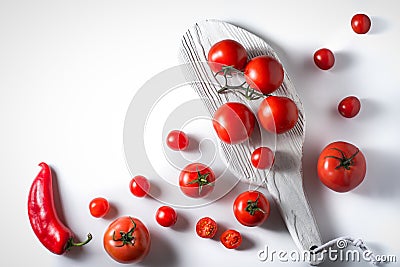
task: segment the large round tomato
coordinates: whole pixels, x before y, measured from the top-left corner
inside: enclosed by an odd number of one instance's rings
[[[234,201],[233,208],[234,214],[237,220],[242,224],[246,226],[256,226],[261,224],[269,217],[270,211],[270,205],[268,200],[261,192],[257,191],[245,191],[238,196]]]
[[[104,248],[111,258],[120,263],[136,263],[142,261],[149,251],[151,241],[149,232],[146,227],[139,219],[127,216],[125,216],[117,219],[111,223],[104,234],[103,241]]]
[[[244,71],[246,82],[253,88],[260,91],[264,94],[269,94],[273,92],[280,87],[283,81],[284,77],[284,71],[282,66],[275,58],[268,56],[259,56],[250,60],[246,66]]]
[[[208,195],[213,191],[214,185],[215,179],[216,181],[215,175],[212,169],[203,164],[199,163],[193,163],[188,165],[181,171],[179,179],[179,185],[182,192],[187,196],[194,198],[199,198],[204,197]]]
[[[284,133],[292,129],[296,125],[298,118],[298,110],[296,104],[290,99],[286,97],[278,96],[269,96],[262,101],[259,107],[257,115],[260,123],[264,129],[270,132],[279,134]]]
[[[253,113],[247,106],[241,103],[235,102],[229,102],[219,107],[215,113],[213,119],[213,126],[219,138],[224,142],[230,144],[236,144],[241,143],[247,140],[251,135],[254,129],[256,121],[255,115]]]
[[[318,175],[320,179],[326,186],[335,191],[340,192],[346,192],[351,190],[358,186],[363,180],[366,174],[366,161],[362,152],[355,146],[349,143],[341,141],[330,143],[325,147],[320,154],[317,165]]]
[[[223,66],[230,66],[238,70],[243,70],[247,62],[247,53],[244,47],[238,42],[233,40],[227,39],[228,40],[223,40],[213,45],[209,51],[208,55],[208,59],[210,67],[214,72],[220,72]],[[212,64],[216,62],[218,64]]]

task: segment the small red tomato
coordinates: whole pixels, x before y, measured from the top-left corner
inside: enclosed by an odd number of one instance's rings
[[[245,191],[238,196],[235,200],[233,206],[234,215],[239,222],[243,225],[252,227],[257,226],[261,224],[269,217],[270,211],[270,205],[268,199],[261,192],[257,191]]]
[[[189,139],[185,133],[181,131],[177,130],[172,130],[168,135],[166,140],[167,142],[167,144],[170,149],[178,151],[179,150],[185,150],[189,145]]]
[[[164,227],[168,227],[172,226],[176,223],[177,219],[177,214],[175,210],[171,207],[167,206],[163,206],[159,208],[156,213],[156,220],[160,225]]]
[[[267,169],[271,167],[274,161],[274,154],[272,150],[270,148],[266,147],[259,147],[252,152],[251,159],[252,164],[255,168],[262,169]]]
[[[286,132],[292,129],[296,125],[298,118],[298,110],[296,104],[290,99],[286,97],[278,96],[269,96],[262,101],[258,109],[258,113],[257,113],[259,121],[262,127],[269,132],[274,133],[281,134]]]
[[[199,163],[193,163],[186,166],[181,172],[179,178],[179,185],[181,190],[186,196],[194,198],[199,198],[204,197],[208,195],[212,192],[214,187],[214,183],[216,179],[215,175],[212,169],[203,164]]]
[[[93,217],[100,218],[105,216],[108,212],[110,208],[109,202],[104,198],[100,197],[96,198],[95,198],[90,202],[89,207],[90,212]]]
[[[228,144],[238,144],[248,140],[252,133],[254,129],[256,121],[255,115],[253,113],[247,106],[241,103],[235,102],[229,102],[220,106],[215,113],[213,119],[213,127],[217,134],[220,140]]]
[[[369,17],[367,15],[363,14],[357,14],[353,16],[351,20],[351,26],[354,32],[358,34],[363,34],[367,33],[370,29],[371,25],[371,21]]]
[[[334,65],[335,61],[335,59],[334,55],[332,51],[326,48],[324,48],[317,50],[314,54],[314,62],[316,66],[323,70],[327,70],[331,69]]]
[[[268,56],[257,56],[249,61],[245,68],[244,72],[246,81],[251,87],[262,92],[264,94],[269,94],[273,92],[280,87],[283,81],[284,77],[284,71],[282,66],[275,58]]]
[[[349,96],[340,101],[340,102],[338,106],[338,110],[341,115],[346,118],[352,118],[356,116],[359,113],[361,106],[360,100],[357,97],[353,96]]]
[[[196,232],[199,237],[204,238],[213,238],[215,235],[217,231],[217,224],[214,220],[209,217],[203,217],[197,222],[196,227]]]
[[[132,194],[138,197],[143,197],[147,195],[150,189],[150,184],[147,178],[143,176],[138,175],[131,179],[129,187]]]
[[[230,66],[238,70],[243,70],[247,62],[247,53],[244,47],[238,42],[233,40],[227,39],[228,40],[223,40],[213,45],[209,51],[208,55],[208,59],[210,67],[216,73],[221,71],[222,67],[226,66]],[[211,64],[216,63],[218,64]]]
[[[242,239],[241,235],[238,231],[231,229],[229,229],[222,233],[221,237],[220,235],[220,240],[223,245],[227,248],[230,249],[234,249],[238,248],[241,244],[242,243]]]

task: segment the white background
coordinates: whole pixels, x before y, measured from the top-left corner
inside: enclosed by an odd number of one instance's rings
[[[209,18],[221,19],[243,27],[268,40],[283,62],[303,101],[307,118],[306,141],[304,148],[305,187],[324,241],[344,235],[363,238],[377,254],[395,254],[400,261],[399,222],[400,182],[398,172],[400,153],[399,129],[400,100],[400,54],[398,50],[400,39],[400,1],[376,1],[287,1],[167,1],[0,1],[0,174],[2,178],[1,207],[1,254],[4,266],[118,266],[102,250],[102,235],[107,225],[117,216],[129,214],[142,218],[154,236],[150,255],[140,266],[269,266],[276,266],[280,263],[259,262],[256,253],[267,245],[271,249],[292,251],[295,247],[274,205],[268,222],[257,228],[245,228],[236,222],[231,211],[231,203],[237,194],[247,188],[241,184],[225,197],[212,205],[196,209],[179,209],[180,219],[173,229],[164,229],[157,225],[153,217],[160,203],[151,199],[137,199],[130,194],[128,184],[131,176],[124,162],[122,134],[126,110],[137,89],[155,74],[178,63],[177,57],[179,41],[183,33],[196,22]],[[95,236],[91,244],[66,256],[54,256],[44,249],[32,232],[27,216],[26,203],[29,186],[39,170],[37,164],[43,160],[55,170],[64,221],[81,238],[89,231]],[[367,179],[351,193],[339,194],[324,187],[318,180],[315,167],[319,152],[325,145],[334,140],[344,140],[358,145],[368,159]],[[246,237],[242,250],[227,250],[216,241],[199,239],[192,230],[198,218],[207,215],[212,216],[225,228],[236,228]],[[336,111],[338,101],[348,95],[357,95],[362,101],[362,112],[353,120],[341,118]],[[336,54],[336,66],[330,71],[322,71],[313,66],[312,53],[320,47],[329,47]],[[107,197],[114,208],[105,219],[94,219],[89,215],[88,202],[97,195]],[[372,30],[366,35],[358,35],[351,31],[350,18],[358,12],[368,13],[372,20]],[[365,263],[338,263],[326,263],[322,266],[365,266]],[[292,265],[307,266],[304,262]]]

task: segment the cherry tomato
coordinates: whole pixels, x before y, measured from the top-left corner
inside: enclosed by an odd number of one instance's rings
[[[284,77],[284,71],[282,66],[275,58],[268,56],[259,56],[250,60],[246,66],[244,71],[246,82],[253,88],[260,91],[264,94],[269,94],[273,92],[280,87],[283,81]]]
[[[340,114],[344,117],[348,118],[352,118],[356,116],[359,113],[361,106],[360,100],[356,97],[354,96],[349,96],[340,101],[340,102],[338,106],[338,110]]]
[[[187,196],[194,198],[199,198],[204,197],[208,195],[213,191],[215,179],[215,175],[212,169],[203,164],[199,163],[193,163],[188,165],[181,171],[179,179],[179,183],[181,191]]]
[[[238,70],[243,70],[247,62],[247,53],[244,47],[238,42],[233,40],[227,39],[228,40],[223,40],[213,45],[209,51],[208,55],[208,59],[210,67],[214,72],[220,72],[223,66],[231,66]],[[217,64],[211,64],[213,63],[219,63]]]
[[[107,199],[100,197],[99,197],[92,199],[89,205],[89,209],[92,216],[98,218],[104,217],[108,212],[110,208],[109,201],[108,203]]]
[[[143,260],[150,250],[150,242],[151,244],[150,233],[146,227],[139,219],[127,216],[118,218],[111,223],[104,233],[103,244],[105,250],[111,258],[120,263],[137,263]]]
[[[334,55],[332,51],[326,48],[324,48],[317,50],[314,54],[314,62],[316,66],[323,70],[327,70],[331,69],[334,65],[335,61],[335,59]]]
[[[262,101],[259,107],[258,112],[258,119],[262,127],[266,130],[272,133],[282,134],[292,129],[296,125],[298,118],[298,110],[296,104],[290,99],[286,97],[278,96],[269,96]]]
[[[156,213],[156,220],[160,225],[164,227],[168,227],[172,226],[176,223],[177,219],[177,214],[175,210],[171,207],[167,206],[163,206],[159,208]]]
[[[351,20],[351,26],[354,32],[358,34],[363,34],[367,33],[370,29],[371,25],[371,21],[369,17],[367,15],[363,14],[357,14],[353,16]]]
[[[209,217],[203,217],[197,222],[196,227],[196,232],[199,237],[204,238],[213,238],[215,235],[217,231],[217,224],[214,220]]]
[[[332,190],[339,192],[347,192],[358,186],[363,180],[366,174],[366,161],[362,152],[354,145],[343,141],[337,141],[339,142],[334,142],[326,146],[322,151],[319,157],[317,167],[319,177],[322,183]]]
[[[251,159],[252,164],[255,168],[262,169],[267,169],[271,167],[274,161],[274,154],[272,150],[270,148],[266,147],[259,147],[252,152]]]
[[[168,135],[166,140],[167,142],[167,144],[170,149],[179,151],[180,150],[185,150],[189,145],[189,139],[185,133],[181,131],[177,130],[172,130]]]
[[[236,144],[241,143],[247,140],[251,135],[255,127],[256,119],[252,111],[245,105],[241,103],[233,102],[229,102],[219,107],[215,113],[213,119],[213,126],[219,138],[224,142],[228,144]]]
[[[150,184],[147,178],[143,176],[138,175],[131,179],[129,187],[132,194],[138,197],[143,197],[147,195],[150,189]]]
[[[242,225],[249,226],[254,227],[252,226],[257,226],[261,224],[269,217],[270,211],[270,205],[268,199],[261,192],[257,191],[245,191],[238,196],[234,201],[233,208],[234,214],[236,218]]]
[[[229,229],[222,233],[221,237],[220,235],[220,240],[223,245],[227,248],[230,249],[234,249],[238,248],[241,244],[242,243],[242,239],[241,235],[238,231],[231,229]]]

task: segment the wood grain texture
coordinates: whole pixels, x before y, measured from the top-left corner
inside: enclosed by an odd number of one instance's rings
[[[276,145],[275,163],[271,170],[258,170],[252,167],[249,160],[252,151],[259,145],[258,141],[251,140],[247,143],[232,146],[221,142],[222,149],[232,171],[240,178],[254,185],[266,186],[280,210],[283,218],[294,241],[301,252],[307,251],[313,246],[318,246],[322,244],[318,228],[303,189],[302,168],[302,160],[305,124],[304,110],[302,104],[290,79],[285,69],[285,75],[283,85],[273,94],[286,96],[292,99],[296,104],[299,110],[299,119],[294,129],[284,134],[269,136],[265,137]],[[220,88],[220,82],[211,72],[206,62],[208,51],[213,44],[224,39],[232,39],[237,41],[245,47],[250,58],[260,55],[270,55],[280,61],[271,46],[259,37],[239,27],[228,23],[215,20],[208,20],[198,23],[185,33],[182,39],[182,45],[180,50],[182,63],[188,63],[185,73],[189,81],[205,81],[203,82],[195,82],[191,84],[212,116],[219,106],[227,102],[245,102],[253,111],[257,110],[261,100],[248,102],[238,93],[220,94],[216,91]],[[309,263],[316,266],[322,260],[314,259]],[[263,131],[257,130],[261,136]]]

